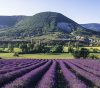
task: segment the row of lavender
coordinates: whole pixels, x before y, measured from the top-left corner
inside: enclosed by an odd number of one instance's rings
[[[12,60],[0,60],[0,88],[99,88],[100,86],[100,61],[98,60],[53,60],[33,59],[14,59]],[[60,81],[62,81],[58,84],[59,79]],[[58,76],[63,76],[61,77],[58,78]],[[57,74],[59,73],[60,75]],[[59,86],[62,85],[64,86]],[[61,69],[58,69],[59,68]]]

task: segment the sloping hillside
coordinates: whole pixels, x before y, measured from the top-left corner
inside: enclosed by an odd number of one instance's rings
[[[0,29],[5,28],[11,27],[15,25],[15,24],[21,20],[22,20],[22,18],[26,17],[24,16],[0,16]]]
[[[8,26],[10,27],[6,28],[7,30],[4,29],[0,31],[0,37],[11,38],[11,37],[16,38],[21,37],[19,38],[34,37],[39,37],[44,36],[44,37],[48,35],[52,35],[56,38],[60,36],[60,38],[66,38],[66,36],[67,34],[67,37],[76,36],[86,36],[90,37],[94,35],[96,36],[100,35],[100,33],[97,32],[92,30],[88,30],[69,18],[59,13],[55,12],[41,12],[43,13],[39,13],[32,16],[20,16],[22,17],[18,16],[13,18],[15,19],[6,21],[7,24],[7,22],[9,23]]]

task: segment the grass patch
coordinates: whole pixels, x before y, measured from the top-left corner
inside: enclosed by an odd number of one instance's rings
[[[49,54],[38,53],[40,54],[20,54],[19,57],[13,56],[14,53],[0,53],[0,57],[7,59],[20,58],[26,58],[39,59],[73,59],[74,57],[69,53],[61,53],[51,54],[47,53]],[[100,59],[100,53],[89,53],[92,54],[99,56]]]
[[[54,54],[45,54],[41,53],[37,54],[20,54],[19,57],[17,57],[13,56],[13,53],[0,53],[0,57],[9,59],[12,58],[27,58],[40,59],[70,59],[74,57],[72,55],[68,53],[64,53]]]

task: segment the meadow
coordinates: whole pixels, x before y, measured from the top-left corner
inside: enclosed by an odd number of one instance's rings
[[[45,54],[41,53],[37,54],[20,54],[19,57],[13,56],[13,53],[0,53],[0,57],[8,59],[19,58],[27,58],[40,59],[68,59],[66,58],[71,59],[74,57],[72,55],[68,53],[64,53],[54,54]]]

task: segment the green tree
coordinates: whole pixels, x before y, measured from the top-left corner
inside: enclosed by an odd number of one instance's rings
[[[89,50],[85,48],[81,48],[80,53],[80,57],[87,58],[89,54]]]
[[[20,47],[21,50],[22,48],[22,53],[27,53],[28,51],[27,44],[21,44]]]
[[[34,44],[28,43],[27,46],[28,52],[32,52],[34,49]]]
[[[89,55],[89,50],[85,48],[81,48],[81,50],[77,49],[73,51],[75,52],[72,52],[72,55],[76,58],[84,58],[84,59],[88,57]]]
[[[80,58],[80,51],[78,50],[74,50],[72,53],[72,55],[76,58]]]
[[[8,44],[8,51],[10,52],[14,52],[14,46],[12,44]]]
[[[42,53],[44,48],[44,45],[39,43],[36,43],[34,46],[34,52],[37,53]]]
[[[69,46],[68,48],[68,52],[71,53],[73,53],[74,49],[73,50],[73,46]]]
[[[57,45],[52,48],[51,52],[56,53],[62,53],[63,51],[63,46],[61,45]]]

